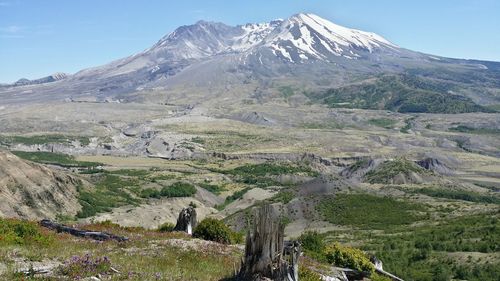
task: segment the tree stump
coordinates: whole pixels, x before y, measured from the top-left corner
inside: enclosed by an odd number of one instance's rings
[[[193,234],[193,231],[197,224],[197,216],[195,208],[191,207],[187,207],[189,208],[184,208],[179,214],[176,225],[174,228],[174,231],[180,231],[185,232],[191,235]]]
[[[255,216],[253,233],[248,232],[246,239],[245,255],[238,277],[239,280],[264,280],[269,279],[277,281],[298,281],[298,259],[300,255],[300,244],[297,242],[290,242],[284,243],[284,226],[273,213],[273,208],[269,205],[265,205],[258,211],[258,215]]]

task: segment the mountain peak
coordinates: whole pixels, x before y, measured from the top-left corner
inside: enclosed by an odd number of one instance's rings
[[[162,57],[166,55],[176,57],[180,59],[197,59],[225,53],[235,53],[262,50],[266,48],[270,49],[275,56],[283,60],[295,63],[316,60],[331,61],[336,57],[341,57],[349,59],[357,59],[367,53],[371,53],[377,50],[386,50],[397,47],[387,40],[376,34],[348,28],[333,23],[314,14],[308,13],[298,13],[284,20],[278,19],[263,23],[251,23],[235,26],[229,26],[222,23],[201,20],[192,25],[182,26],[160,40],[150,51],[160,52]]]

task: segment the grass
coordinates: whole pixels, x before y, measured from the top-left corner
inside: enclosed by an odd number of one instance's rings
[[[99,231],[104,231],[129,237],[129,242],[121,243],[112,241],[98,242],[92,240],[72,237],[67,234],[57,234],[33,224],[37,231],[53,240],[50,244],[37,243],[0,247],[0,255],[8,267],[6,272],[0,276],[0,280],[32,280],[27,277],[14,274],[15,265],[12,257],[20,257],[33,260],[53,260],[67,263],[57,271],[59,276],[47,277],[42,280],[73,280],[74,274],[85,275],[96,269],[102,273],[110,266],[117,269],[120,273],[110,273],[105,280],[128,280],[132,281],[153,280],[206,280],[210,281],[220,280],[231,277],[241,258],[241,251],[234,247],[217,244],[210,244],[202,243],[198,246],[185,248],[169,243],[172,238],[189,244],[193,241],[191,237],[177,233],[164,233],[136,228],[124,228],[108,223],[81,225],[81,228]],[[86,254],[95,266],[87,266],[87,262],[78,262],[87,259]]]
[[[93,162],[77,161],[73,156],[64,154],[57,153],[36,151],[37,152],[12,151],[12,153],[21,158],[27,160],[39,163],[55,165],[64,167],[87,168],[91,168],[102,165],[101,163]]]
[[[38,135],[34,136],[0,136],[0,143],[3,143],[11,145],[14,144],[37,145],[50,144],[69,144],[75,141],[79,141],[81,145],[86,146],[90,144],[90,138],[88,137],[77,136],[57,135]]]
[[[393,129],[397,122],[397,120],[390,119],[386,118],[378,118],[376,119],[372,119],[368,120],[368,124],[387,129]]]
[[[337,225],[348,225],[362,228],[377,229],[383,229],[401,225],[407,225],[422,219],[424,217],[418,213],[426,210],[424,206],[419,204],[394,199],[390,197],[383,197],[366,194],[339,194],[336,196],[331,196],[321,199],[316,208],[325,220]]]
[[[392,179],[397,176],[401,174],[408,175],[413,172],[419,174],[427,174],[430,172],[419,166],[413,162],[402,158],[401,158],[390,161],[386,161],[378,166],[377,168],[369,172],[365,176],[366,180],[371,183],[391,183]]]

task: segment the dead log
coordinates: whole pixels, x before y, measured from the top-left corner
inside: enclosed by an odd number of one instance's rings
[[[71,227],[61,224],[56,223],[46,219],[40,221],[40,225],[49,229],[57,231],[59,233],[67,233],[77,237],[88,238],[100,241],[115,240],[121,242],[128,241],[128,237],[118,236],[105,232],[100,232],[92,231],[81,229]]]
[[[262,280],[269,279],[277,281],[298,281],[298,259],[300,255],[300,244],[297,242],[284,242],[284,226],[273,213],[273,208],[269,205],[264,205],[258,212],[258,216],[255,215],[253,233],[247,232],[245,254],[240,271],[237,276],[238,280]]]
[[[197,216],[195,208],[191,207],[187,207],[189,208],[184,208],[179,214],[176,225],[174,228],[174,231],[180,231],[185,232],[191,235],[193,234],[193,231],[197,224]]]

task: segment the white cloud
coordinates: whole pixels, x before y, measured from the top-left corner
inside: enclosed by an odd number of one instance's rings
[[[1,27],[0,28],[0,32],[2,33],[15,34],[20,32],[24,29],[22,27],[14,25],[9,25],[11,26]]]

